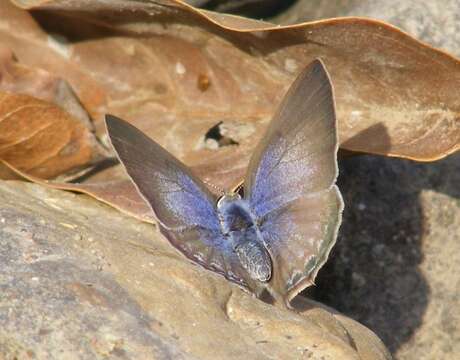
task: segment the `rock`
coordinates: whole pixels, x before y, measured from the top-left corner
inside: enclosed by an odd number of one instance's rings
[[[397,359],[411,360],[456,359],[460,353],[460,316],[458,310],[460,306],[460,196],[460,153],[434,163],[417,163],[406,160],[369,156],[351,158],[341,161],[339,183],[346,206],[339,238],[326,266],[320,272],[316,282],[318,287],[311,289],[312,296],[367,326],[378,334]]]
[[[297,312],[278,309],[255,298],[219,276],[191,263],[167,243],[154,226],[140,222],[85,196],[46,188],[36,185],[18,182],[0,182],[0,325],[0,354],[3,359],[100,359],[105,358],[142,359],[359,359],[390,359],[389,354],[379,339],[364,326],[319,304],[299,297],[296,302]]]

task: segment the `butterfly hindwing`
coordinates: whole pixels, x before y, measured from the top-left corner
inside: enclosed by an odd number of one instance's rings
[[[330,189],[318,192],[311,196],[300,197],[265,215],[261,220],[261,232],[273,258],[274,270],[269,286],[272,292],[282,297],[285,302],[290,300],[306,287],[312,285],[318,271],[325,262],[331,249],[335,242],[342,209],[342,201],[337,187],[334,186]]]

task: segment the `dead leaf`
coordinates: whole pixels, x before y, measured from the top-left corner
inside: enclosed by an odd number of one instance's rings
[[[244,173],[247,161],[282,95],[300,70],[315,58],[321,57],[329,70],[335,87],[342,150],[402,157],[424,161],[439,159],[460,149],[460,100],[452,89],[460,87],[460,64],[458,59],[418,41],[390,25],[377,21],[359,18],[332,19],[284,27],[238,17],[197,10],[179,1],[132,2],[120,1],[76,1],[42,0],[14,2],[25,9],[38,10],[29,13],[4,2],[0,5],[0,38],[3,44],[11,48],[24,65],[44,69],[69,82],[85,108],[96,121],[97,132],[103,141],[105,136],[101,120],[105,113],[112,113],[130,121],[194,169],[208,181],[224,187],[234,184]],[[203,146],[205,135],[218,123],[252,126],[254,130],[238,138],[238,145],[221,146],[213,149]],[[85,184],[104,189],[102,182],[120,178],[100,178],[96,181],[87,180]],[[4,30],[21,27],[21,33]]]
[[[216,123],[230,119],[254,124],[260,136],[278,101],[299,70],[316,57],[323,58],[331,74],[336,90],[341,139],[348,150],[404,157],[425,161],[440,158],[459,149],[460,135],[458,116],[460,102],[451,90],[460,84],[460,65],[457,59],[417,41],[393,27],[381,22],[357,18],[335,19],[278,28],[268,23],[198,10],[178,1],[157,1],[153,3],[116,1],[76,1],[42,0],[16,2],[27,9],[50,9],[54,11],[35,13],[35,20],[23,11],[3,5],[2,11],[11,15],[2,17],[2,22],[8,24],[19,19],[36,43],[25,48],[20,45],[22,36],[12,33],[0,35],[24,61],[52,71],[70,81],[86,108],[100,120],[106,111],[130,120],[188,163],[202,162],[209,155],[209,151],[197,148],[201,137]],[[389,136],[379,136],[369,141],[348,141],[358,134],[380,123]],[[256,140],[252,136],[241,143],[241,151],[250,152]],[[204,75],[212,85],[204,92],[198,84]],[[50,54],[45,58],[38,58],[32,53],[45,50]],[[93,98],[101,100],[95,105]]]
[[[50,178],[71,170],[85,167],[101,158],[101,154],[97,151],[100,147],[97,143],[93,134],[83,125],[66,112],[57,106],[30,96],[0,91],[0,158],[10,164],[15,168],[40,178]]]
[[[0,90],[21,94],[26,94],[58,105],[85,125],[88,129],[93,130],[93,125],[86,111],[81,105],[77,97],[67,82],[42,69],[28,67],[19,63],[10,49],[0,45]]]
[[[416,38],[428,43],[437,48],[447,51],[456,56],[460,56],[460,31],[459,23],[460,3],[456,0],[430,1],[408,0],[352,0],[344,1],[318,0],[314,1],[308,0],[297,0],[294,5],[269,20],[278,24],[285,25],[338,17],[357,16],[381,20],[391,24],[407,32]]]

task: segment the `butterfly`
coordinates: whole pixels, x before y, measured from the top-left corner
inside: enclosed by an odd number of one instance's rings
[[[318,58],[304,69],[289,88],[260,142],[251,157],[243,183],[244,194],[230,190],[220,197],[212,193],[199,178],[193,175],[189,168],[134,126],[114,116],[106,115],[106,125],[111,143],[130,178],[157,218],[160,230],[170,243],[187,257],[207,269],[223,275],[229,280],[249,290],[259,297],[268,291],[275,303],[290,307],[290,302],[300,291],[313,284],[318,271],[325,262],[336,240],[343,207],[342,197],[335,183],[338,175],[337,158],[338,144],[334,97],[331,83],[324,65]]]

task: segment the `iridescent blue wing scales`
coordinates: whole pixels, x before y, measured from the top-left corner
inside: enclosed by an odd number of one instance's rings
[[[120,160],[139,192],[151,207],[158,221],[161,231],[175,247],[188,257],[209,269],[224,275],[229,279],[243,286],[250,286],[250,279],[245,279],[245,274],[227,239],[222,234],[216,210],[216,198],[200,180],[196,178],[186,166],[159,145],[136,128],[128,123],[111,115],[106,115],[106,124],[109,136],[113,146]]]
[[[343,207],[340,193],[335,185],[337,174],[337,152],[338,148],[337,129],[332,88],[328,75],[321,61],[316,60],[302,72],[291,86],[269,126],[266,135],[256,149],[250,162],[244,185],[245,197],[258,220],[264,242],[271,255],[273,263],[273,274],[267,287],[275,297],[281,297],[286,303],[305,287],[313,283],[316,274],[325,261],[335,241]]]

